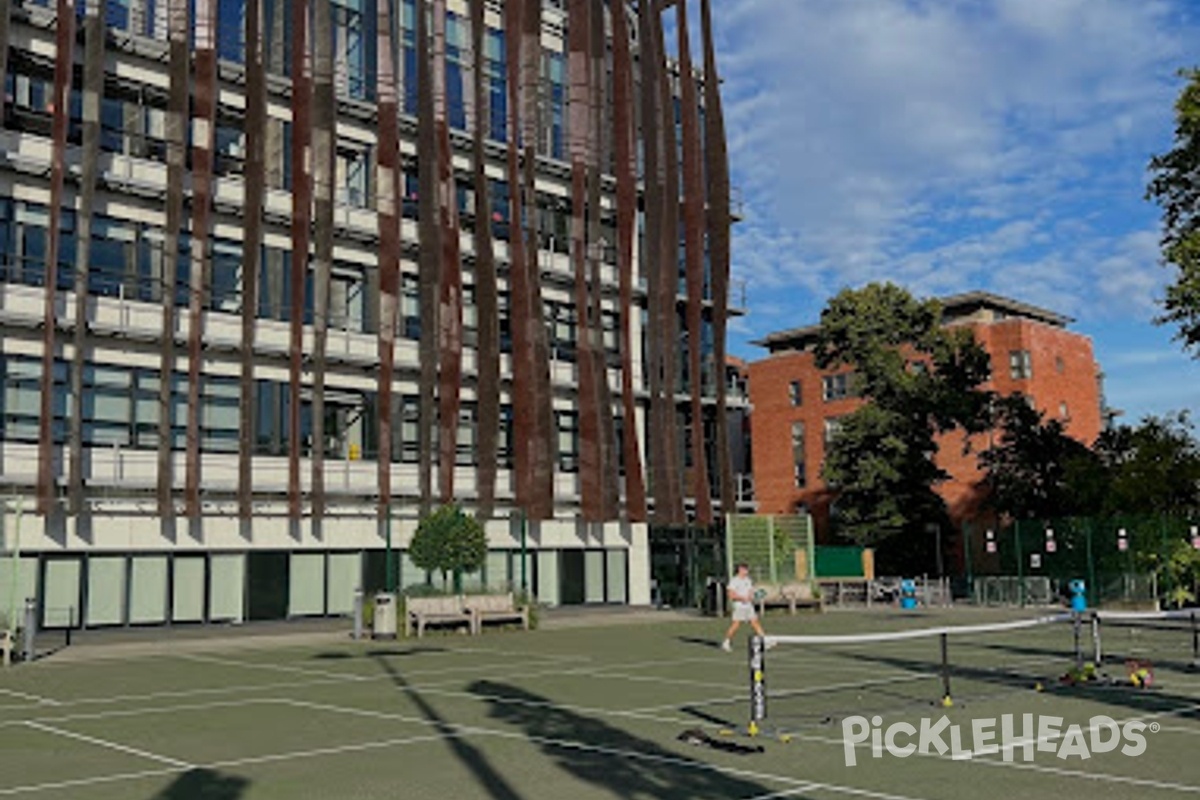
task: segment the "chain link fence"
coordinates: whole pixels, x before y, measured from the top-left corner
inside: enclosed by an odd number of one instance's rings
[[[1085,517],[1021,520],[1005,526],[965,525],[966,568],[974,602],[985,605],[1052,605],[1068,597],[1072,580],[1085,581],[1089,605],[1176,606],[1196,601],[1196,573],[1179,567],[1181,556],[1194,552],[1200,564],[1200,520],[1164,515],[1125,515],[1103,518]]]

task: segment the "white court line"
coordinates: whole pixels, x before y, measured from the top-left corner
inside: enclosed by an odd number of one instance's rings
[[[1200,729],[1186,728],[1178,726],[1162,726],[1159,730],[1166,732],[1191,735],[1200,735]]]
[[[441,733],[439,734],[401,738],[356,744],[258,756],[211,763],[204,768],[219,769],[276,762],[289,760],[372,750],[425,742],[441,741],[462,736],[462,733]]]
[[[65,730],[34,721],[26,721],[25,725],[34,729],[83,742],[97,746],[165,764],[181,769],[192,769],[193,765],[178,760],[107,740]]]
[[[951,754],[923,753],[918,751],[913,755],[961,764],[977,764],[995,767],[1003,767],[1056,775],[1055,776],[1092,780],[1110,783],[1160,789],[1192,794],[1200,794],[1200,786],[1183,784],[1104,773],[1092,773],[1025,762],[1007,761],[983,757],[966,760],[955,759]],[[793,734],[793,739],[820,743],[841,747],[845,746],[844,740],[807,734]],[[1192,707],[1169,712],[1162,712],[1119,720],[1118,724],[1136,720],[1146,720],[1158,717],[1173,716],[1194,710]],[[1043,741],[1039,740],[1021,740],[1015,747],[1023,747],[1026,743]],[[865,742],[856,746],[861,749],[871,746]]]
[[[142,716],[151,716],[161,714],[169,714],[184,711],[198,711],[234,707],[244,707],[248,705],[272,703],[272,699],[249,698],[233,701],[226,701],[133,709],[122,709],[99,712],[69,714],[61,716],[40,718],[30,721],[19,720],[0,722],[0,727],[18,727],[34,722],[42,724]]]
[[[293,667],[269,663],[265,664],[251,661],[241,661],[214,656],[181,653],[175,657],[183,660],[249,669],[253,669],[343,680],[348,682],[370,680],[373,676],[366,676],[353,673],[333,672],[303,667]]]
[[[247,765],[268,763],[384,748],[401,746],[429,741],[439,741],[456,737],[461,734],[439,734],[430,736],[412,737],[360,744],[285,753],[216,762],[208,764],[119,774],[5,788],[0,790],[0,796],[4,796],[80,787],[186,773],[196,769],[215,770]]]
[[[84,778],[38,784],[33,784],[4,788],[0,788],[0,796],[20,795],[44,791],[51,791],[127,781],[153,777],[159,777],[177,774],[186,771],[181,768],[173,768],[124,773],[90,778]]]
[[[819,782],[805,781],[786,776],[722,766],[673,755],[662,755],[626,750],[576,741],[524,734],[496,729],[450,723],[369,710],[300,701],[283,701],[288,704],[350,715],[428,725],[441,725],[467,735],[481,735],[533,743],[549,747],[595,753],[619,758],[656,763],[696,770],[787,785],[799,791],[817,790],[881,800],[918,800],[912,797],[885,793],[848,786]]]
[[[59,705],[58,701],[43,696],[21,692],[13,690],[0,688],[0,694],[8,695],[20,699],[33,701],[39,704],[50,705]]]

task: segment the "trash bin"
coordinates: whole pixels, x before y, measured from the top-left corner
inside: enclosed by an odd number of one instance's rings
[[[373,639],[395,639],[397,635],[397,598],[395,594],[389,593],[380,593],[374,597],[374,611],[372,635]]]
[[[704,613],[710,616],[724,616],[725,612],[725,583],[716,577],[707,577],[705,594]]]

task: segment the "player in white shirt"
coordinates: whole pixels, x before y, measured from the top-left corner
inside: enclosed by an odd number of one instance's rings
[[[727,652],[731,651],[731,640],[742,622],[748,622],[760,638],[766,635],[758,619],[754,606],[754,588],[747,563],[737,564],[735,575],[730,581],[727,587],[727,595],[732,604],[732,622],[720,647]]]

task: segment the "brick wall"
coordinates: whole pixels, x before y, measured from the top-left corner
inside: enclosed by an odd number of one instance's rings
[[[829,494],[818,477],[824,457],[824,421],[853,412],[863,401],[852,399],[825,402],[822,397],[822,371],[818,370],[811,351],[777,353],[748,365],[752,410],[751,430],[755,491],[760,513],[793,513],[801,503],[814,515],[820,537],[827,531]],[[1090,446],[1101,432],[1099,369],[1089,337],[1038,321],[1018,318],[969,325],[992,360],[992,380],[984,386],[1006,396],[1018,392],[1032,398],[1034,405],[1049,418],[1065,419],[1067,434]],[[964,453],[964,435],[951,434],[940,438],[938,464],[952,476],[939,489],[956,524],[979,515],[983,498],[977,456],[993,442],[993,433],[974,437]],[[793,469],[792,423],[804,423],[806,486],[797,487]],[[1030,377],[1012,377],[1010,352],[1029,352]],[[793,406],[789,384],[797,379],[801,384],[801,403]]]

